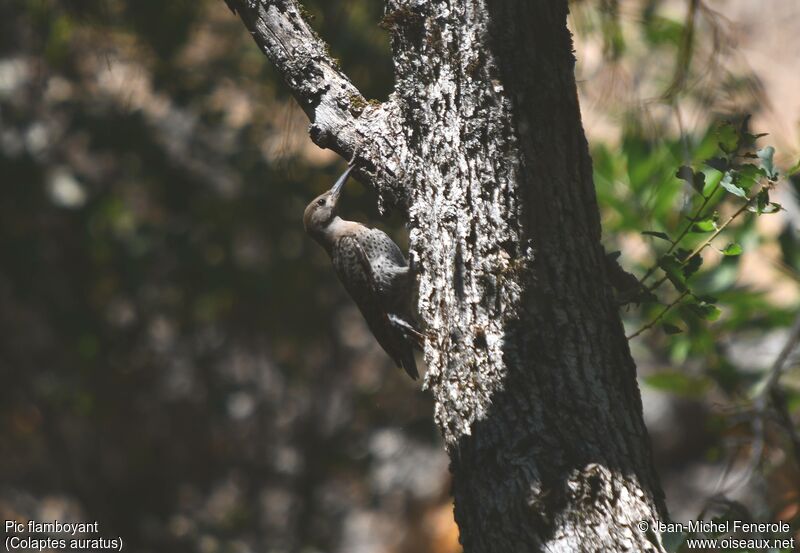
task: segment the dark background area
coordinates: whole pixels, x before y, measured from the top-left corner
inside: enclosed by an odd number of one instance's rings
[[[0,203],[0,450],[0,512],[3,518],[99,520],[103,536],[123,536],[131,550],[190,551],[311,550],[355,538],[385,517],[402,519],[447,502],[444,458],[431,422],[431,401],[393,367],[373,341],[331,271],[324,253],[303,234],[301,213],[308,200],[330,186],[343,166],[330,156],[306,152],[305,121],[238,20],[219,2],[35,2],[4,2],[0,8],[1,123],[0,170],[4,200]],[[391,68],[376,2],[344,8],[323,2],[311,4],[319,30],[329,37],[351,75],[370,95],[385,96],[391,85]],[[374,198],[356,183],[346,190],[346,211],[351,217],[375,218]]]

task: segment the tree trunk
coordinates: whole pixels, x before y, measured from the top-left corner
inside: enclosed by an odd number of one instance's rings
[[[418,274],[420,314],[427,331],[425,382],[436,399],[435,416],[450,455],[456,518],[466,553],[558,551],[663,551],[658,534],[639,530],[639,521],[653,522],[666,517],[662,494],[653,466],[634,366],[606,274],[590,160],[580,118],[575,82],[571,37],[566,27],[567,3],[561,0],[388,0],[384,23],[391,31],[396,74],[396,92],[380,106],[369,106],[325,52],[325,46],[301,18],[294,1],[227,1],[240,15],[263,51],[276,64],[311,119],[312,140],[355,161],[357,177],[375,187],[384,202],[397,205],[408,214],[412,258]]]

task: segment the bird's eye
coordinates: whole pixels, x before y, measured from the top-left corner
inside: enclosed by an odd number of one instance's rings
[[[325,200],[324,198],[320,198],[317,202],[317,205],[320,206],[324,206],[325,204]]]

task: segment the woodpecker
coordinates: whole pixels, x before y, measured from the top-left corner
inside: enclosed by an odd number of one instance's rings
[[[360,223],[342,219],[338,215],[338,203],[343,188],[352,170],[351,165],[340,177],[331,189],[314,199],[305,209],[303,219],[306,232],[327,251],[338,277],[366,320],[368,326],[380,345],[393,360],[398,367],[402,367],[413,379],[419,378],[412,346],[420,349],[423,338],[414,326],[411,305],[413,286],[413,274],[400,248],[381,230],[368,227]]]

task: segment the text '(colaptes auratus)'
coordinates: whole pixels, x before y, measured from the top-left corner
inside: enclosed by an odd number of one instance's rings
[[[365,318],[368,326],[378,342],[398,366],[402,366],[413,379],[419,378],[412,346],[421,347],[422,335],[414,328],[411,307],[413,288],[413,275],[399,247],[383,232],[356,222],[341,219],[337,214],[337,205],[344,185],[352,169],[348,167],[331,189],[313,200],[305,209],[303,221],[306,232],[327,250],[337,275]]]

